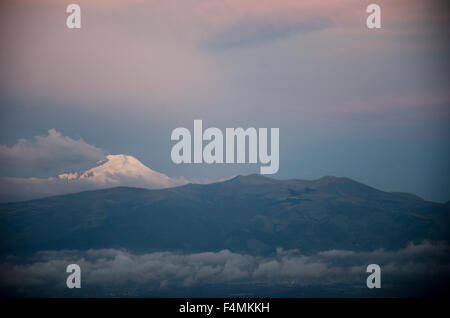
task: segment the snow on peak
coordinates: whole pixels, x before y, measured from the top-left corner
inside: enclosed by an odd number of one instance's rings
[[[105,160],[97,162],[97,166],[83,172],[67,173],[61,174],[57,177],[60,179],[65,179],[69,181],[78,180],[92,181],[93,182],[102,184],[122,186],[130,186],[152,188],[163,188],[175,186],[185,183],[183,180],[178,180],[172,179],[165,175],[155,171],[142,164],[139,160],[132,156],[121,154],[117,155],[108,155]]]

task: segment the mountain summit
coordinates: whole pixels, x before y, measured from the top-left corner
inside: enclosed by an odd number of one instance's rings
[[[60,179],[73,180],[92,180],[99,183],[105,183],[107,184],[116,183],[123,186],[124,179],[131,183],[130,186],[138,186],[140,185],[147,188],[162,188],[174,186],[181,183],[176,181],[161,173],[155,171],[142,164],[139,160],[132,156],[120,154],[118,155],[108,155],[105,160],[97,162],[98,166],[92,168],[83,172],[67,173],[61,174],[57,177]]]
[[[183,178],[177,179],[171,178],[166,175],[153,170],[146,166],[133,156],[121,154],[117,155],[108,155],[105,159],[98,162],[96,166],[81,172],[70,172],[61,174],[56,177],[44,178],[10,178],[4,177],[0,178],[0,201],[6,202],[27,200],[56,195],[121,186],[136,187],[151,189],[160,189],[178,186],[187,183]]]

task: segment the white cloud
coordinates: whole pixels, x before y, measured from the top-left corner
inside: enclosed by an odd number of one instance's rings
[[[56,171],[61,168],[70,169],[73,167],[77,167],[81,164],[95,162],[105,158],[106,151],[85,142],[82,138],[76,139],[63,135],[54,129],[50,129],[47,135],[41,136],[35,136],[33,140],[21,139],[11,147],[4,145],[0,145],[0,160],[3,169],[33,169],[39,171]]]

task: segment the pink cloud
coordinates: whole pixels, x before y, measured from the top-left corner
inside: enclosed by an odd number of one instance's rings
[[[4,45],[0,54],[0,65],[2,69],[0,81],[5,91],[15,96],[25,95],[31,100],[39,99],[76,102],[90,108],[98,104],[138,105],[142,108],[170,107],[174,105],[212,105],[230,93],[226,90],[233,85],[233,78],[229,74],[229,65],[217,56],[205,50],[203,45],[212,41],[220,42],[224,36],[229,43],[251,42],[252,38],[263,37],[271,27],[275,31],[271,41],[281,34],[289,34],[309,25],[331,32],[341,32],[350,36],[366,32],[364,24],[366,14],[365,7],[368,3],[355,0],[304,1],[292,0],[174,0],[159,1],[127,0],[76,1],[82,8],[82,30],[68,30],[65,26],[65,7],[68,3],[57,0],[36,1],[26,0],[2,1],[0,15]],[[407,27],[426,20],[441,19],[443,15],[430,4],[415,0],[386,1],[378,1],[383,11],[383,23],[390,24],[406,23],[406,27],[386,29],[382,32],[414,32]],[[346,55],[350,48],[335,47],[333,54]],[[391,47],[393,42],[385,43],[377,48],[381,50]],[[362,45],[370,45],[368,40]]]

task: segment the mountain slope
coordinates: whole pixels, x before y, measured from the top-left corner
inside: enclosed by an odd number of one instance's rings
[[[228,181],[206,185],[191,184],[179,187],[159,190],[151,190],[121,187],[60,196],[25,202],[0,205],[1,252],[4,253],[59,249],[122,248],[138,251],[163,251],[167,250],[194,251],[215,251],[227,248],[231,250],[259,254],[273,253],[277,247],[300,250],[307,253],[333,249],[369,250],[381,248],[392,249],[403,247],[411,241],[419,242],[425,239],[448,241],[449,213],[448,205],[425,201],[413,195],[383,192],[346,178],[326,177],[314,181],[292,180],[281,181],[258,175],[236,177]]]

